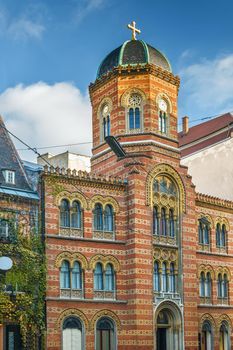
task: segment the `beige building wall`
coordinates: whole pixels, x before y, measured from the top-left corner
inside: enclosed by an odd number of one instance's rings
[[[233,200],[233,139],[232,137],[215,145],[212,145],[193,154],[182,158],[182,164],[188,167],[188,172],[192,177],[193,182],[196,187],[196,191],[201,193],[206,194],[224,199]]]
[[[72,170],[74,169],[79,170],[90,172],[90,157],[73,153],[71,153],[67,151],[67,152],[62,153],[57,155],[53,155],[49,153],[44,154],[37,158],[37,163],[41,165],[46,165],[46,161],[48,161],[49,162],[51,166],[56,167],[68,169],[68,168]]]

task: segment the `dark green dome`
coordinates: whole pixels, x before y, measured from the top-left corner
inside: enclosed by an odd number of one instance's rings
[[[124,43],[124,44],[114,50],[106,56],[99,67],[97,75],[97,79],[110,71],[115,67],[119,66],[136,65],[138,64],[143,65],[148,64],[152,64],[170,72],[172,72],[171,66],[168,60],[163,53],[141,40],[131,40]]]

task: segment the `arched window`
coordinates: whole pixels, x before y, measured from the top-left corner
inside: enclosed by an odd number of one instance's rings
[[[162,290],[163,292],[167,292],[168,288],[167,287],[167,267],[165,262],[163,262],[162,265]]]
[[[220,244],[222,247],[226,247],[226,226],[224,223],[222,226],[221,235],[221,239]]]
[[[128,104],[128,124],[129,130],[140,129],[141,129],[141,123],[142,99],[140,95],[136,93],[134,93],[129,97]]]
[[[199,293],[201,297],[205,297],[205,276],[204,272],[201,272],[200,277]]]
[[[159,113],[159,131],[164,134],[167,134],[168,130],[168,106],[167,102],[163,99],[160,99],[158,103]]]
[[[222,274],[219,273],[218,275],[217,284],[217,292],[218,298],[222,298]]]
[[[80,350],[84,348],[83,335],[83,329],[82,324],[78,318],[74,317],[70,317],[65,320],[63,324],[62,337],[62,349],[65,350]]]
[[[76,261],[73,266],[72,273],[72,289],[82,289],[82,272],[80,263]]]
[[[63,227],[70,227],[70,208],[68,200],[64,199],[62,199],[60,207],[60,226]]]
[[[176,236],[175,235],[175,228],[174,217],[174,213],[173,209],[169,209],[169,235],[172,237]]]
[[[154,203],[153,210],[153,232],[155,241],[167,242],[171,242],[171,238],[176,238],[177,232],[177,220],[179,211],[178,192],[175,183],[171,179],[164,175],[160,175],[155,178],[153,182],[153,199]],[[165,200],[170,205],[165,207]]]
[[[223,321],[220,327],[220,334],[219,345],[220,350],[227,350],[231,349],[230,344],[229,330],[228,332],[229,326],[224,322]]]
[[[223,298],[227,298],[228,296],[228,279],[227,274],[224,274],[222,284],[222,296]]]
[[[110,109],[108,104],[104,104],[102,108],[101,116],[102,122],[102,127],[101,138],[103,142],[106,136],[110,136],[111,131],[110,118]]]
[[[110,291],[114,291],[114,270],[111,264],[107,264],[105,274],[105,282],[104,280],[105,287],[104,285],[105,289],[105,290]]]
[[[104,289],[103,280],[103,270],[102,265],[101,263],[97,263],[95,267],[94,274],[94,290],[102,290]]]
[[[199,239],[199,243],[205,245],[209,245],[210,242],[209,239],[210,224],[207,218],[203,217],[200,220],[199,218],[198,233]]]
[[[103,208],[101,204],[100,203],[96,203],[98,204],[95,204],[94,213],[94,230],[103,230]]]
[[[98,321],[96,325],[96,350],[116,350],[115,329],[113,322],[108,318],[104,317],[99,320]]]
[[[205,285],[205,296],[209,298],[211,297],[211,274],[208,272],[206,276]]]
[[[219,223],[217,223],[216,228],[216,244],[217,246],[221,246],[221,227]]]
[[[60,271],[60,285],[61,289],[69,289],[71,288],[70,273],[70,265],[68,261],[64,260],[62,263]]]
[[[173,293],[176,291],[175,275],[175,268],[174,263],[171,263],[170,266],[169,282],[169,291]]]
[[[106,205],[104,213],[104,230],[107,231],[113,231],[113,209],[111,205]]]
[[[203,324],[202,329],[202,337],[201,341],[203,346],[203,349],[208,350],[212,350],[212,329],[211,324],[207,321],[206,320]]]
[[[79,202],[78,201],[74,201],[72,205],[71,220],[71,227],[76,228],[81,228],[81,206]]]
[[[166,236],[167,234],[166,219],[166,212],[165,208],[162,208],[161,211],[161,235]]]
[[[153,234],[155,235],[159,235],[159,223],[158,208],[155,206],[153,209]]]
[[[159,266],[158,262],[156,262],[158,261],[154,262],[154,273],[153,277],[154,283],[154,291],[158,292],[159,290],[160,292],[160,281]]]

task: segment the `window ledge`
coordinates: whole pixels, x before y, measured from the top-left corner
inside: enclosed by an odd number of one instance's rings
[[[47,234],[45,235],[47,238],[62,239],[76,240],[83,241],[92,242],[96,242],[101,243],[99,242],[109,243],[124,244],[125,246],[126,242],[125,241],[119,240],[100,239],[92,238],[79,237],[69,236],[64,236],[57,234]]]
[[[85,299],[87,298],[79,299],[73,298],[55,297],[47,297],[46,300],[49,301],[59,301],[63,302],[64,301],[75,302],[90,303],[106,303],[123,304],[127,304],[127,300],[108,299]]]
[[[59,234],[60,236],[71,237],[83,237],[83,230],[79,228],[67,227],[60,227]]]

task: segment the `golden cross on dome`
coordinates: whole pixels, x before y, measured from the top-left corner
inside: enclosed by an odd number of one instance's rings
[[[132,40],[136,40],[136,33],[140,34],[141,32],[140,30],[136,28],[136,22],[134,21],[132,21],[132,23],[127,25],[127,26],[131,31],[132,29]]]

